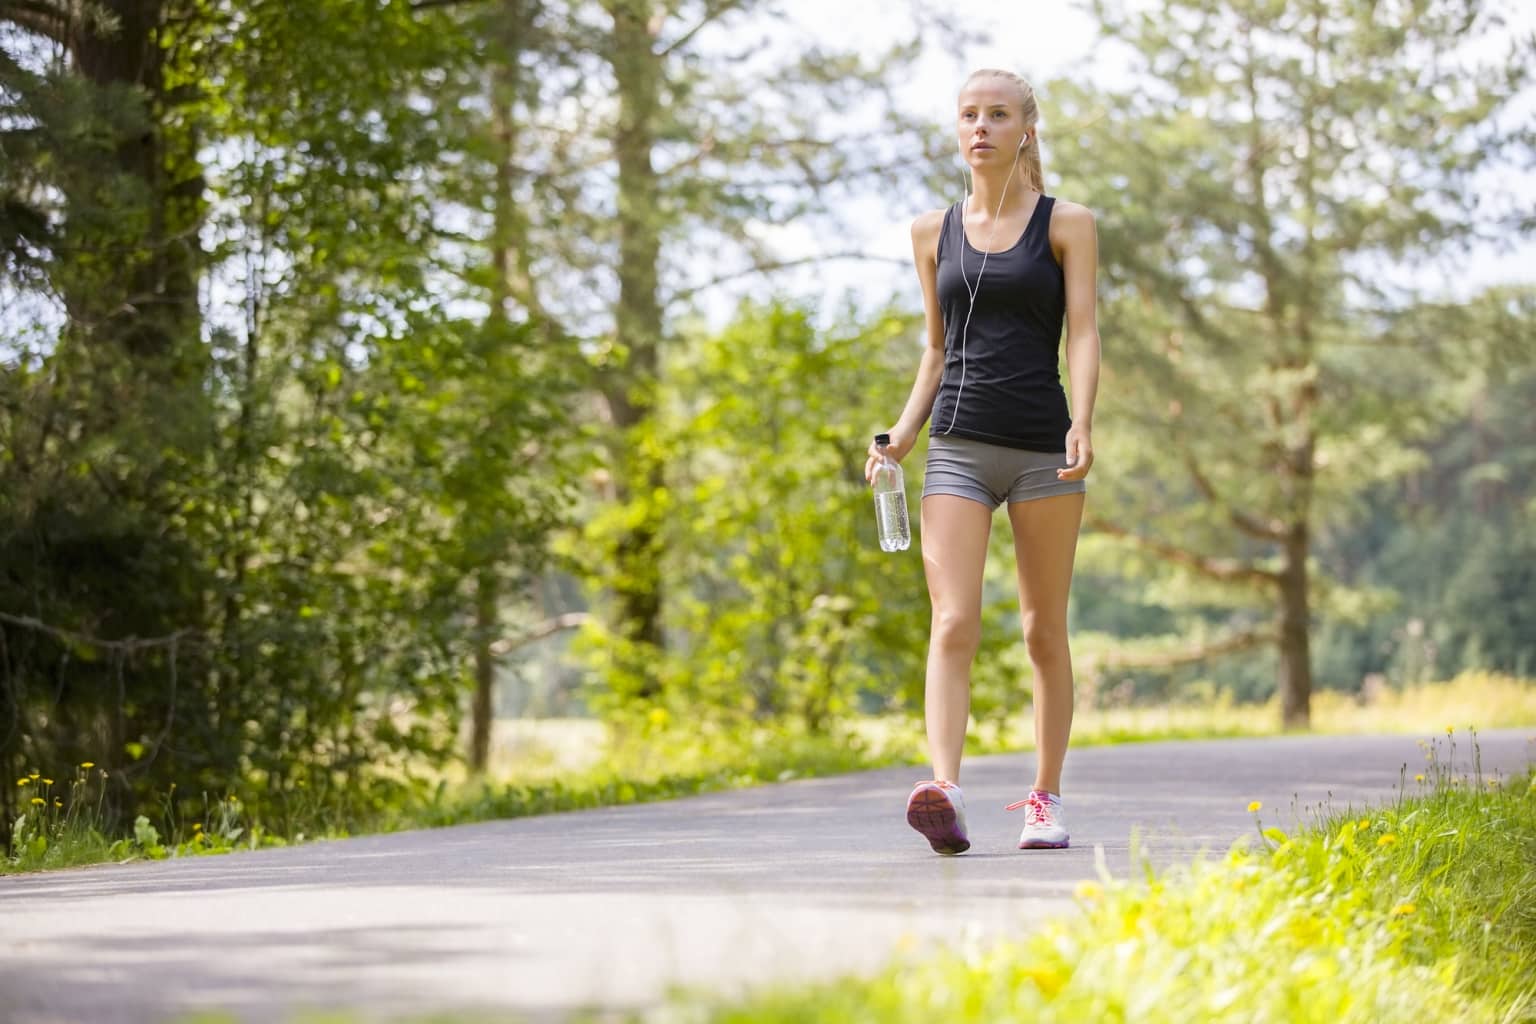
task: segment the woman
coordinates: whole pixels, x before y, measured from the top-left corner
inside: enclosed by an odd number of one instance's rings
[[[992,514],[1005,501],[1013,533],[1023,633],[1035,674],[1036,778],[1028,797],[1008,807],[1027,811],[1019,848],[1064,848],[1070,843],[1061,804],[1061,776],[1072,720],[1073,682],[1067,631],[1068,593],[1092,453],[1091,428],[1099,367],[1096,297],[1097,240],[1090,210],[1044,195],[1034,90],[1023,79],[1007,71],[981,70],[970,76],[959,95],[956,132],[962,157],[972,172],[973,193],[959,204],[920,215],[912,226],[914,257],[923,292],[927,342],[910,397],[890,436],[886,457],[903,459],[932,413],[920,522],[921,542],[932,613],[925,691],[926,729],[935,778],[917,784],[908,800],[907,819],[940,854],[958,854],[969,848],[959,770],[969,711],[970,669],[979,645],[983,570]],[[1058,350],[1064,320],[1071,403],[1070,417],[1058,370]],[[865,476],[872,477],[876,454],[872,444]]]

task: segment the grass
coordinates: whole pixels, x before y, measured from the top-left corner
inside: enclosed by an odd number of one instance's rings
[[[23,813],[11,826],[13,856],[0,858],[0,873],[68,867],[94,863],[224,853],[263,846],[658,800],[787,780],[926,761],[922,732],[908,717],[864,718],[851,723],[852,737],[812,737],[766,729],[749,736],[717,736],[664,723],[616,748],[602,723],[586,720],[501,723],[487,779],[469,779],[461,768],[443,771],[426,797],[361,818],[331,811],[318,796],[282,830],[254,814],[236,791],[189,802],[166,793],[158,818],[139,817],[131,835],[112,835],[103,822],[104,774],[92,765],[76,766],[61,784],[38,771],[21,780]],[[1448,683],[1385,692],[1368,704],[1330,691],[1313,695],[1314,732],[1435,732],[1442,723],[1536,726],[1536,684],[1499,674],[1465,673]],[[1278,705],[1236,705],[1220,695],[1205,705],[1149,708],[1081,709],[1074,719],[1073,746],[1167,739],[1270,735],[1280,732]],[[1033,749],[1028,713],[1000,723],[972,729],[967,748],[973,754]]]
[[[766,991],[743,1003],[723,1004],[685,994],[659,1014],[631,1017],[697,1024],[784,1024],[810,1022],[909,1024],[1011,1021],[1264,1022],[1536,1022],[1536,772],[1513,780],[1483,777],[1478,764],[1460,775],[1436,744],[1427,744],[1428,770],[1388,806],[1334,813],[1291,836],[1263,825],[1255,805],[1255,834],[1218,859],[1201,859],[1159,874],[1144,866],[1140,878],[1114,879],[1100,863],[1100,878],[1078,886],[1079,914],[1064,916],[1015,941],[905,956],[877,976]]]

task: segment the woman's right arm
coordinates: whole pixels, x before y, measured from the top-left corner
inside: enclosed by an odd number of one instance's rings
[[[919,432],[930,416],[939,388],[944,364],[944,326],[937,295],[937,245],[945,210],[925,212],[914,220],[911,231],[914,261],[922,288],[925,325],[925,345],[913,387],[899,420],[890,430],[891,441],[887,454],[899,462],[914,446]],[[876,453],[872,442],[866,467],[866,479],[871,480]]]

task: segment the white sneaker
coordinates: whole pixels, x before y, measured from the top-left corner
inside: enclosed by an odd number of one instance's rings
[[[1061,800],[1058,796],[1039,790],[1032,790],[1027,799],[1008,805],[1005,809],[1009,811],[1024,807],[1026,822],[1018,843],[1019,849],[1060,849],[1069,847],[1069,836],[1065,823]]]
[[[970,847],[965,820],[964,798],[959,786],[950,782],[932,780],[916,783],[907,803],[907,822],[927,838],[934,851],[947,856],[962,853]]]

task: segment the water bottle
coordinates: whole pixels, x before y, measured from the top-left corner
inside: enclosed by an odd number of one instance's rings
[[[906,501],[903,472],[899,464],[883,452],[890,442],[889,434],[883,433],[875,436],[876,447],[881,454],[874,471],[872,483],[876,507],[879,540],[882,550],[889,552],[909,549],[910,543],[910,529]]]

